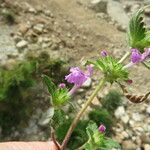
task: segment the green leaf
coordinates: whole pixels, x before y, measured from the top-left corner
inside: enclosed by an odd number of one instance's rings
[[[145,26],[143,19],[143,12],[146,7],[150,7],[148,6],[145,7],[140,9],[136,12],[135,12],[130,20],[128,30],[128,38],[130,47],[139,49],[142,53],[144,49],[145,48],[150,46],[150,31],[146,31]]]
[[[42,77],[44,82],[46,85],[50,94],[53,95],[56,89],[56,86],[55,85],[47,75],[43,75]]]
[[[70,98],[70,96],[68,94],[68,89],[64,88],[62,89],[61,87],[60,89],[58,88],[59,89],[55,90],[52,96],[52,102],[54,106],[58,106],[58,107],[62,105],[67,102]]]
[[[85,144],[85,148],[86,150],[97,149],[98,147],[102,147],[103,146],[104,138],[104,134],[103,134],[98,131],[98,127],[97,127],[96,123],[90,123],[86,129],[87,135],[88,133],[88,138],[89,138],[87,143]]]
[[[115,59],[109,56],[106,57],[102,58],[101,58],[95,61],[90,61],[87,63],[91,63],[97,68],[104,73],[104,75],[108,82],[112,83],[116,81],[123,80],[129,79],[128,78],[128,71],[125,69],[124,69],[122,64],[118,63],[118,60]]]
[[[109,149],[116,148],[120,148],[120,145],[115,141],[109,138],[105,140],[104,144],[106,149],[108,150]]]

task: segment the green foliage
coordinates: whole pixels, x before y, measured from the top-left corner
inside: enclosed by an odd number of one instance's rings
[[[70,99],[70,96],[68,94],[68,89],[66,88],[56,88],[55,84],[54,84],[48,76],[44,75],[43,76],[43,80],[44,82],[47,86],[49,92],[51,96],[51,102],[54,107],[58,107],[63,105],[65,103]]]
[[[95,109],[90,112],[88,116],[89,116],[89,119],[97,124],[98,127],[100,124],[104,124],[106,127],[106,133],[108,136],[111,132],[111,130],[113,123],[112,117],[106,109],[96,108],[98,109]]]
[[[109,56],[105,57],[103,57],[95,61],[89,61],[88,63],[94,64],[93,65],[104,73],[104,75],[108,82],[112,83],[116,81],[124,80],[128,79],[128,73],[126,69],[124,69],[122,64],[118,63],[119,62],[115,59]]]
[[[150,47],[150,31],[146,31],[144,24],[142,15],[143,13],[144,8],[141,9],[137,11],[137,12],[133,14],[132,18],[131,18],[129,23],[128,34],[129,44],[132,48],[136,48],[140,50],[142,53],[144,49],[144,48],[149,47]]]
[[[52,124],[55,128],[57,140],[61,143],[63,140],[71,124],[73,119],[72,118],[68,116],[67,118],[65,114],[62,110],[56,110],[54,115],[53,118],[53,124]],[[71,136],[71,140],[70,138],[68,145],[69,150],[73,150],[79,147],[84,144],[87,140],[88,138],[86,132],[86,128],[89,122],[90,121],[85,120],[81,120],[81,122],[80,120],[77,126],[73,132]]]
[[[116,142],[109,138],[106,138],[104,134],[100,132],[99,133],[98,126],[94,123],[90,123],[92,124],[89,124],[87,128],[86,128],[89,140],[88,138],[88,140],[86,144],[85,145],[85,150],[108,150],[114,148],[120,148],[120,145]]]
[[[33,106],[37,105],[34,100],[35,98],[35,92],[33,87],[37,87],[39,83],[41,80],[41,74],[45,73],[46,74],[47,74],[53,78],[55,77],[55,81],[58,82],[60,81],[60,78],[62,71],[64,75],[65,69],[62,67],[63,65],[62,61],[58,60],[50,59],[49,55],[47,53],[43,52],[38,56],[35,56],[35,54],[31,55],[32,54],[28,55],[24,61],[18,62],[10,69],[9,70],[3,67],[0,68],[0,125],[2,128],[2,133],[4,136],[9,135],[12,127],[14,127],[18,128],[23,125],[26,125],[27,121],[33,112]],[[57,66],[57,68],[54,67]]]
[[[9,132],[12,126],[17,126],[17,124],[19,124],[22,117],[23,117],[25,121],[29,111],[27,105],[31,104],[30,103],[30,96],[31,92],[29,92],[29,88],[34,85],[34,81],[32,77],[33,73],[35,70],[35,63],[33,62],[21,62],[23,63],[18,63],[12,70],[8,70],[2,69],[0,71],[0,112],[0,126],[1,126],[3,130],[3,134],[9,134]],[[28,103],[25,101],[28,100]]]
[[[109,111],[110,113],[111,111],[113,115],[114,111],[114,110],[116,110],[116,108],[122,104],[122,101],[120,93],[116,92],[118,91],[112,90],[114,91],[110,91],[102,100],[102,103],[103,107]]]
[[[14,97],[20,93],[24,94],[22,93],[26,92],[24,91],[33,85],[34,81],[32,77],[33,73],[35,70],[36,69],[35,64],[34,62],[22,62],[24,63],[20,63],[15,66],[14,69],[10,70],[1,69],[0,72],[0,100],[13,99],[13,97]]]

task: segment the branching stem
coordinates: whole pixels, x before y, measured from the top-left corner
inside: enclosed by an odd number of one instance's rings
[[[105,77],[104,79],[101,79],[98,85],[95,90],[94,90],[92,94],[86,102],[85,104],[79,112],[73,121],[64,139],[61,146],[61,150],[65,150],[65,148],[70,138],[72,133],[78,122],[81,117],[87,108],[89,106],[90,106],[91,103],[94,98],[97,94],[102,88],[104,85],[106,81]]]

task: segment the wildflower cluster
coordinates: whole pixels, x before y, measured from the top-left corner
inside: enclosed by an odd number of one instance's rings
[[[102,88],[106,82],[112,83],[117,82],[120,86],[123,81],[131,84],[132,80],[129,77],[129,72],[128,68],[141,62],[143,63],[147,62],[150,56],[150,31],[146,30],[143,24],[143,19],[142,17],[143,9],[141,9],[135,13],[131,19],[129,25],[128,33],[129,39],[129,44],[132,50],[127,53],[120,61],[113,57],[109,55],[106,50],[101,51],[101,56],[97,60],[87,61],[87,71],[83,71],[78,67],[71,67],[69,74],[65,76],[65,80],[69,83],[73,85],[71,89],[67,89],[65,83],[61,83],[57,86],[46,76],[42,77],[48,88],[51,98],[52,105],[55,107],[59,107],[63,105],[70,100],[72,95],[80,88],[87,79],[92,77],[93,72],[93,68],[97,68],[99,70],[103,73],[99,82],[99,83],[93,92],[77,115],[73,121],[60,148],[62,150],[64,150],[71,135],[79,120],[94,98],[97,94]],[[87,128],[87,134],[89,138],[87,142],[82,146],[87,150],[94,150],[99,149],[107,150],[113,148],[119,148],[120,146],[115,142],[112,139],[106,138],[105,133],[106,127],[100,124],[99,129],[96,124],[92,123]],[[128,98],[136,98],[137,101],[140,98],[144,100],[148,97],[150,93],[149,93],[142,97],[133,97],[132,95],[128,95]],[[128,64],[124,65],[123,62],[130,54],[131,59]],[[123,90],[127,93],[127,89],[126,91],[123,85]]]

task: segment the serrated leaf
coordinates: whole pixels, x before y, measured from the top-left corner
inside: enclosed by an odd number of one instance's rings
[[[130,19],[128,32],[129,40],[129,45],[134,48],[138,48],[136,46],[137,42],[142,41],[140,40],[144,39],[145,35],[145,29],[142,15],[143,13],[143,9],[138,10],[136,13],[133,14],[133,15],[131,19]]]
[[[46,85],[50,94],[53,95],[56,89],[56,86],[55,85],[47,75],[43,75],[42,77],[44,82]]]
[[[133,14],[132,18],[130,19],[128,31],[128,35],[129,43],[130,47],[139,49],[142,53],[144,50],[144,48],[146,48],[150,46],[150,31],[148,31],[145,29],[145,25],[144,23],[142,13],[143,15],[143,10],[148,7],[150,7],[150,5],[149,5],[145,7],[142,7],[144,8],[138,10],[137,12]]]

